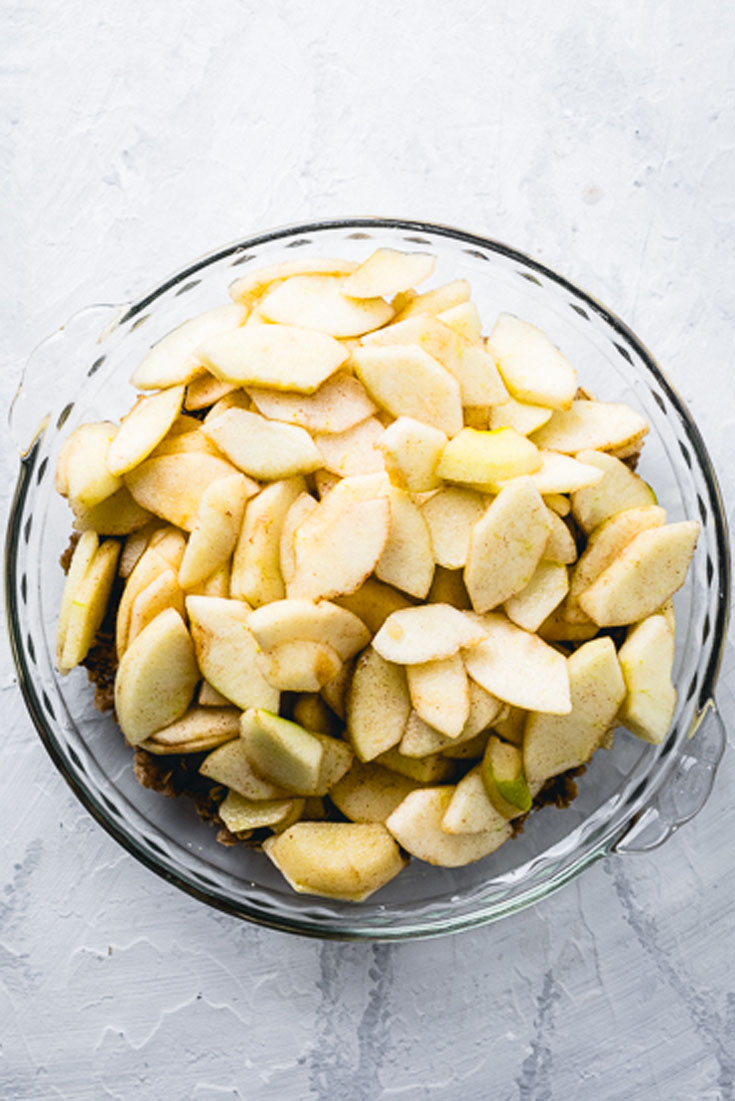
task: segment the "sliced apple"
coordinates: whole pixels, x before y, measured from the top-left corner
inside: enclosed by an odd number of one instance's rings
[[[519,708],[509,707],[505,716],[493,722],[493,730],[503,738],[503,740],[522,748],[524,730],[528,712]]]
[[[447,487],[440,490],[421,505],[421,511],[429,529],[435,561],[446,569],[457,570],[466,565],[473,528],[486,512],[488,500],[475,491],[457,487]]]
[[[239,305],[224,305],[207,311],[183,323],[156,343],[146,355],[131,377],[131,384],[140,390],[155,390],[190,383],[199,377],[204,371],[200,358],[196,355],[196,350],[203,341],[210,337],[236,328],[243,324],[247,317],[247,310]]]
[[[269,484],[247,504],[243,521],[233,558],[230,584],[232,597],[247,601],[256,607],[285,597],[285,586],[281,571],[281,538],[286,517],[292,504],[305,491],[305,483],[301,476]]]
[[[430,864],[446,867],[462,866],[483,858],[499,848],[511,835],[511,828],[507,823],[475,833],[451,834],[444,830],[442,823],[451,803],[455,790],[452,786],[418,789],[409,794],[386,821],[386,827],[402,847],[412,855]]]
[[[437,314],[438,320],[451,328],[471,343],[476,343],[480,341],[482,334],[482,323],[476,305],[469,301],[465,301],[448,308]]]
[[[483,642],[465,651],[465,665],[470,676],[489,692],[505,702],[521,708],[566,715],[571,709],[568,671],[565,658],[535,635],[530,634],[513,624],[502,614],[488,613],[481,617],[482,628],[488,633]]]
[[[155,533],[127,580],[117,611],[116,622],[116,641],[118,657],[122,655],[127,646],[132,610],[135,600],[157,577],[168,569],[174,571],[174,579],[186,546],[183,535],[175,529],[169,528]]]
[[[524,773],[522,750],[516,746],[506,742],[495,736],[490,736],[480,769],[482,779],[489,799],[497,811],[507,820],[530,811],[532,800],[529,784]]]
[[[544,499],[549,509],[556,513],[556,515],[562,518],[568,516],[571,510],[571,504],[569,498],[560,494],[545,494]]]
[[[314,330],[285,325],[260,325],[243,328],[208,339],[198,348],[198,354],[209,369],[220,380],[240,385],[312,393],[346,361],[349,352],[332,337]]]
[[[222,381],[207,371],[203,374],[194,379],[187,385],[184,401],[184,408],[188,411],[196,411],[208,408],[227,395],[233,392],[238,384]]]
[[[281,262],[259,268],[236,280],[229,287],[230,297],[236,302],[251,305],[259,298],[268,287],[296,275],[348,275],[358,266],[356,262],[335,258],[314,257]]]
[[[124,578],[129,577],[147,547],[152,534],[160,527],[160,521],[156,517],[138,531],[130,533],[126,538],[121,552],[118,570],[119,575]]]
[[[246,710],[241,719],[241,735],[246,754],[254,769],[267,780],[292,794],[316,795],[323,754],[322,742],[317,737],[298,725],[262,708]]]
[[[170,568],[165,568],[152,579],[135,597],[131,604],[126,636],[118,651],[120,657],[125,650],[151,621],[168,608],[174,608],[183,619],[185,610],[184,601],[184,594],[178,582],[176,573]]]
[[[74,585],[62,610],[66,621],[58,668],[63,676],[87,656],[104,617],[116,573],[120,544],[113,540],[107,540],[95,548],[92,555],[88,558],[91,542],[87,543],[79,555],[76,569],[68,575],[67,584]]]
[[[683,521],[639,532],[622,550],[615,559],[579,597],[579,604],[583,612],[599,626],[613,626],[629,624],[653,614],[683,585],[701,528],[697,521]]]
[[[394,309],[381,297],[356,298],[345,293],[345,279],[339,275],[294,275],[271,289],[259,302],[259,311],[265,320],[283,325],[300,327],[337,337],[359,336],[385,324],[393,317]]]
[[[116,433],[116,426],[110,422],[84,423],[73,431],[62,446],[57,462],[56,491],[69,498],[82,508],[91,509],[118,491],[123,485],[121,478],[109,470],[106,460],[110,444]]]
[[[674,660],[674,632],[664,615],[655,614],[646,618],[630,630],[618,654],[619,661],[626,687],[626,695],[620,711],[620,719],[635,735],[650,743],[661,744],[668,734],[676,707],[677,693],[672,681],[672,672]]]
[[[227,829],[239,836],[246,832],[267,827],[275,828],[284,824],[287,819],[293,825],[294,814],[297,820],[303,812],[305,801],[299,798],[256,801],[247,799],[235,791],[230,791],[218,808],[218,814]]]
[[[215,707],[225,707],[229,705],[229,701],[211,685],[204,679],[200,686],[197,699],[198,704],[202,707],[210,708]]]
[[[356,664],[346,703],[347,736],[359,759],[363,761],[371,760],[400,742],[411,708],[405,673],[400,667],[386,661],[373,648],[369,648],[361,655]]]
[[[353,613],[365,624],[371,635],[377,633],[389,615],[398,610],[411,606],[411,601],[395,589],[370,576],[354,593],[342,595],[335,597],[335,603]]]
[[[510,397],[507,401],[492,406],[489,411],[489,429],[495,429],[505,427],[510,427],[525,436],[539,428],[549,420],[552,414],[552,409],[544,406],[531,404],[517,401]]]
[[[325,601],[315,603],[309,600],[292,598],[273,602],[254,610],[248,620],[249,628],[262,648],[268,650],[292,640],[308,640],[329,645],[337,652],[341,660],[347,660],[368,645],[371,635],[364,623],[355,614],[336,604]]]
[[[512,622],[530,632],[536,632],[541,625],[566,596],[569,588],[569,580],[566,567],[562,564],[542,559],[539,563],[531,579],[524,588],[504,602],[504,611]]]
[[[198,663],[202,674],[213,687],[243,710],[260,707],[277,711],[281,693],[266,681],[256,665],[257,643],[246,625],[251,609],[244,601],[202,596],[188,596],[186,602]]]
[[[485,787],[480,766],[474,766],[456,786],[441,822],[442,829],[449,834],[464,835],[504,829],[507,825],[508,817],[501,814],[493,805],[489,799]]]
[[[282,691],[305,692],[317,692],[327,682],[336,677],[342,666],[341,659],[335,650],[327,644],[311,640],[293,639],[257,653],[256,661],[258,668],[269,684]]]
[[[456,769],[454,762],[448,760],[439,754],[429,755],[420,759],[406,757],[400,751],[400,747],[396,746],[383,753],[376,759],[378,763],[392,770],[400,773],[422,784],[431,784],[449,780],[453,777]]]
[[[434,489],[442,484],[436,473],[436,467],[442,450],[447,441],[446,435],[438,429],[410,417],[400,416],[383,431],[378,445],[383,453],[385,466],[394,484],[411,492],[421,492]]]
[[[266,801],[287,798],[287,793],[275,784],[264,779],[255,772],[249,760],[243,740],[239,736],[236,740],[230,741],[216,749],[205,758],[199,770],[202,775],[252,801]]]
[[[377,410],[360,381],[350,374],[340,372],[331,376],[313,394],[307,395],[252,387],[247,390],[259,412],[268,418],[299,426],[315,433],[341,433],[351,428],[372,415]]]
[[[342,282],[342,293],[355,298],[389,297],[413,287],[433,273],[436,262],[435,256],[423,253],[408,253],[386,248],[378,248]]]
[[[498,718],[505,706],[500,700],[488,693],[471,679],[468,683],[469,691],[469,715],[460,733],[455,739],[442,734],[413,711],[409,717],[400,746],[401,754],[408,757],[423,757],[437,753],[445,753],[447,749],[468,743]]]
[[[192,698],[199,676],[192,640],[180,615],[174,609],[166,609],[148,625],[125,652],[118,667],[115,679],[115,710],[118,722],[128,742],[133,745],[143,742],[155,732],[171,724],[184,715]]]
[[[570,408],[555,411],[550,420],[533,434],[538,447],[569,454],[573,454],[590,449],[607,451],[641,439],[649,430],[648,422],[628,405],[620,403],[574,400]]]
[[[179,569],[179,583],[183,589],[189,589],[201,583],[230,558],[240,531],[247,498],[250,494],[250,485],[244,475],[236,474],[212,483],[202,494],[196,520]]]
[[[445,446],[437,466],[437,475],[445,480],[484,489],[488,492],[494,492],[505,482],[518,476],[532,473],[541,467],[541,455],[534,444],[511,428],[502,428],[487,432],[465,427]]]
[[[75,597],[84,578],[93,560],[99,545],[99,540],[95,532],[90,531],[82,534],[72,554],[63,590],[57,623],[56,648],[56,655],[57,667],[61,662],[68,625]]]
[[[390,518],[388,538],[375,567],[375,573],[380,580],[418,598],[424,598],[429,591],[434,571],[434,558],[429,530],[424,517],[407,492],[390,484],[387,494],[390,506]]]
[[[138,505],[186,531],[191,531],[194,527],[202,496],[210,485],[220,479],[237,473],[234,467],[223,459],[200,453],[184,453],[148,459],[125,475],[126,485]],[[256,486],[249,491],[257,491]]]
[[[545,641],[553,643],[561,642],[566,643],[575,643],[587,641],[595,637],[598,633],[599,629],[597,625],[588,620],[584,623],[569,623],[565,617],[565,605],[563,604],[554,609],[537,631],[538,636]]]
[[[600,451],[584,450],[577,453],[578,459],[603,471],[603,479],[595,486],[575,492],[572,497],[572,510],[575,518],[585,532],[589,533],[605,520],[619,512],[633,508],[656,505],[656,498],[650,486],[619,459]]]
[[[355,662],[353,660],[343,664],[342,668],[334,678],[324,684],[320,690],[320,696],[334,713],[342,720],[346,720],[347,698],[353,675]]]
[[[462,429],[462,405],[459,385],[454,377],[434,358],[417,346],[374,346],[357,348],[352,354],[352,360],[356,373],[375,402],[395,417],[408,416],[434,427],[451,437]]]
[[[395,877],[403,868],[406,862],[394,840],[381,823],[310,822],[297,822],[284,832],[265,841],[262,848],[296,892],[355,902],[363,901]]]
[[[477,646],[486,636],[485,627],[468,615],[447,604],[427,604],[396,611],[389,616],[373,639],[373,647],[386,661],[403,665],[410,665],[452,657],[460,648]]]
[[[181,409],[184,393],[184,386],[175,386],[154,395],[140,398],[134,407],[122,420],[117,433],[108,448],[106,460],[108,469],[112,474],[123,475],[144,461],[166,435]]]
[[[332,711],[320,696],[315,693],[301,693],[294,702],[292,710],[293,720],[311,732],[321,733],[336,737],[342,732],[342,725]]]
[[[384,432],[384,428],[377,416],[368,418],[342,432],[330,433],[319,433],[314,436],[314,442],[321,456],[320,465],[329,471],[343,477],[379,472],[384,469],[384,460],[380,445]]]
[[[240,713],[236,708],[224,706],[214,707],[192,706],[180,719],[157,731],[142,743],[142,747],[155,754],[196,753],[214,749],[220,745],[238,738],[240,733]]]
[[[510,314],[500,313],[488,341],[489,349],[496,358],[501,375],[512,396],[518,401],[564,410],[571,406],[577,387],[576,371],[540,329]]]
[[[283,520],[280,533],[279,546],[280,570],[283,580],[286,585],[293,580],[296,568],[294,544],[296,531],[301,522],[317,507],[318,501],[307,492],[302,492],[290,505]]]
[[[456,738],[461,734],[469,717],[470,705],[469,684],[460,653],[456,653],[449,658],[406,666],[406,675],[412,705],[418,715],[436,730],[450,738]]]
[[[551,529],[548,510],[530,477],[515,478],[502,489],[472,530],[464,575],[465,582],[474,610],[484,612],[504,602],[528,585],[542,557]]]
[[[330,799],[346,818],[356,822],[384,822],[408,794],[419,786],[417,781],[372,762],[364,763],[356,759],[349,769],[330,791]]]
[[[269,420],[259,414],[240,409],[231,408],[203,426],[202,431],[230,460],[239,469],[259,480],[273,481],[311,472],[323,465],[322,458],[309,433],[297,426]]]
[[[548,450],[540,450],[541,467],[531,475],[535,485],[542,495],[569,493],[598,484],[603,479],[603,472],[594,466],[582,463],[568,455]]]
[[[190,588],[188,592],[194,595],[214,596],[225,598],[230,597],[231,583],[230,560],[221,564],[215,571],[202,581]]]
[[[138,530],[152,520],[151,512],[136,500],[125,485],[110,496],[88,510],[72,499],[70,503],[74,516],[74,528],[80,531],[94,530],[98,535],[125,535]]]
[[[401,321],[407,318],[421,314],[432,314],[437,315],[462,303],[466,302],[470,299],[471,289],[469,283],[463,279],[458,279],[418,295],[408,292],[401,301],[393,301],[398,311],[393,321]],[[401,300],[401,294],[396,297]]]
[[[222,454],[216,446],[210,442],[201,430],[196,430],[173,434],[169,432],[150,454],[150,458],[157,458],[161,456],[194,452],[205,453],[222,459]]]
[[[535,713],[529,716],[525,728],[523,750],[525,773],[530,784],[542,781],[587,762],[598,747],[610,727],[625,696],[625,686],[612,639],[606,637],[592,640],[579,647],[567,660],[572,707],[569,714],[562,716]]]
[[[446,603],[462,611],[471,609],[471,603],[463,579],[462,570],[450,570],[440,566],[436,566],[432,584],[426,599],[427,603]]]

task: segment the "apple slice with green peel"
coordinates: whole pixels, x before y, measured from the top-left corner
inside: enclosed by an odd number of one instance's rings
[[[378,632],[387,618],[395,611],[412,606],[411,602],[404,594],[372,577],[368,577],[360,587],[352,593],[335,597],[334,603],[350,611],[364,623],[372,636]]]
[[[456,770],[454,762],[446,759],[439,754],[429,755],[420,759],[405,757],[397,746],[383,753],[377,758],[377,762],[383,766],[413,779],[422,784],[430,784],[445,781],[452,778]]]
[[[241,718],[241,736],[247,757],[257,773],[291,794],[312,795],[317,793],[324,748],[319,738],[298,725],[264,709],[246,709]]]
[[[218,814],[227,829],[232,833],[239,835],[243,833],[266,827],[274,828],[282,825],[288,819],[290,824],[299,819],[305,807],[305,799],[299,798],[255,801],[246,798],[235,791],[230,791],[218,808]]]
[[[181,718],[187,710],[200,676],[196,661],[193,642],[180,615],[174,609],[167,609],[159,614],[142,632],[125,652],[118,667],[115,679],[115,710],[118,722],[130,745],[138,745],[154,733]]]
[[[205,370],[200,359],[195,353],[200,344],[209,337],[237,328],[246,321],[248,310],[238,305],[226,305],[211,309],[185,322],[158,341],[145,356],[131,377],[131,384],[139,390],[156,390],[194,382]]]
[[[470,706],[469,685],[461,655],[456,652],[452,657],[406,667],[407,681],[412,704],[417,714],[434,729],[450,738],[457,738],[462,732],[469,716]]]
[[[79,531],[94,531],[99,535],[121,536],[136,531],[152,520],[151,514],[153,510],[149,510],[138,503],[125,485],[108,497],[88,510],[71,498],[70,503],[74,517],[74,528]]]
[[[394,314],[393,308],[381,296],[362,299],[347,295],[345,291],[345,278],[339,275],[294,275],[268,291],[258,304],[259,313],[266,321],[318,331],[334,337],[349,337],[358,336],[378,328],[390,321]]]
[[[122,646],[118,651],[119,658],[125,650],[151,621],[168,608],[174,608],[183,619],[185,611],[184,595],[173,569],[165,568],[153,578],[145,588],[136,595],[130,607],[126,636],[122,642]]]
[[[229,286],[228,292],[233,301],[251,306],[271,285],[297,275],[348,275],[358,266],[356,262],[335,258],[313,257],[282,262],[259,268],[236,280]]]
[[[436,468],[442,449],[447,441],[446,435],[438,429],[410,417],[400,416],[385,429],[378,445],[383,454],[385,467],[394,484],[413,493],[435,489],[442,484],[436,474]]]
[[[509,426],[525,436],[539,428],[549,420],[552,414],[552,409],[544,406],[531,404],[517,401],[510,397],[507,401],[492,406],[489,411],[489,429],[496,429]]]
[[[508,820],[530,811],[532,800],[527,779],[524,773],[523,757],[521,749],[494,736],[490,736],[480,769],[482,779],[488,798],[498,812]]]
[[[375,763],[363,763],[356,759],[340,780],[336,782],[330,791],[330,798],[340,812],[353,822],[384,822],[409,793],[419,787],[418,782]]]
[[[602,522],[615,514],[633,508],[657,505],[656,497],[650,486],[619,459],[600,451],[584,450],[578,452],[576,457],[587,465],[594,465],[603,471],[603,479],[595,486],[575,492],[572,496],[572,513],[585,533],[589,534]]]
[[[531,580],[542,558],[551,528],[548,510],[529,476],[515,479],[503,488],[473,528],[464,573],[464,579],[474,610],[481,613],[497,606],[525,588]]]
[[[295,572],[287,587],[288,597],[301,597],[315,600],[333,597],[356,591],[373,571],[388,540],[390,521],[390,504],[385,494],[367,498],[351,488],[346,480],[332,490],[312,513],[304,519],[296,530],[294,544]]]
[[[565,565],[542,559],[526,587],[504,602],[504,610],[509,619],[518,626],[534,634],[555,608],[559,606],[567,594],[569,587],[569,578]]]
[[[140,398],[134,407],[122,420],[119,428],[107,451],[106,461],[108,470],[115,475],[123,475],[145,460],[166,435],[181,409],[185,388],[181,385],[172,387],[150,396]]]
[[[386,661],[403,665],[411,665],[450,657],[462,648],[475,646],[486,637],[485,628],[473,618],[447,604],[431,604],[402,609],[390,614],[373,640],[373,647]]]
[[[577,558],[576,544],[569,528],[559,515],[552,510],[548,509],[548,517],[550,524],[550,533],[543,554],[544,559],[559,564],[566,565],[574,563]]]
[[[534,440],[539,447],[568,454],[576,454],[583,450],[594,450],[607,451],[642,439],[649,430],[649,424],[640,414],[624,403],[601,402],[586,400],[575,400],[569,409],[556,410],[549,421],[534,433]]]
[[[264,851],[295,891],[329,898],[358,902],[363,901],[390,881],[402,870],[406,862],[394,840],[381,823],[322,822],[297,822],[284,832],[267,839],[263,845]]]
[[[202,426],[202,431],[238,469],[257,479],[272,481],[309,473],[324,465],[321,456],[308,431],[297,426],[269,420],[259,414],[236,408],[231,408]]]
[[[204,759],[199,770],[200,774],[252,801],[262,801],[288,798],[287,793],[276,785],[260,777],[253,769],[247,756],[244,741],[240,737],[217,748]]]
[[[511,827],[507,824],[475,833],[451,834],[444,830],[442,823],[454,796],[455,788],[450,786],[419,789],[409,794],[386,821],[386,827],[402,847],[412,855],[430,864],[445,867],[459,867],[481,859],[499,848],[511,835]]]
[[[407,318],[422,314],[431,314],[436,315],[469,300],[471,295],[471,288],[467,280],[457,279],[426,292],[416,295],[409,291],[404,296],[398,295],[399,301],[394,301],[394,306],[399,311],[394,318],[394,322],[402,321]]]
[[[290,505],[282,523],[279,542],[279,555],[281,576],[286,585],[292,581],[296,570],[294,544],[296,531],[301,522],[317,507],[318,501],[307,492],[302,492]]]
[[[188,411],[192,412],[208,408],[236,389],[237,384],[226,382],[217,378],[208,371],[197,377],[187,384],[183,407]]]
[[[541,467],[541,457],[537,446],[512,428],[504,428],[488,431],[465,428],[453,437],[444,448],[437,467],[437,476],[448,481],[468,485],[474,488],[485,487],[487,492],[494,492],[501,483],[525,474],[529,474]]]
[[[683,521],[639,532],[622,550],[615,559],[579,597],[579,604],[583,612],[599,626],[614,626],[630,624],[654,613],[683,585],[699,534],[700,526],[697,521]]]
[[[524,732],[523,753],[526,777],[531,785],[586,763],[592,756],[613,724],[626,692],[614,645],[609,637],[592,640],[580,646],[567,660],[572,706],[571,712],[563,716],[536,713],[528,716]]]
[[[569,678],[566,660],[562,655],[535,635],[530,634],[513,624],[502,614],[488,613],[479,618],[487,638],[464,652],[465,664],[470,676],[489,692],[504,701],[520,708],[558,714],[567,714],[571,709]]]
[[[208,751],[239,737],[240,729],[240,712],[235,708],[227,706],[212,707],[192,706],[180,719],[157,731],[141,744],[143,748],[155,754],[190,753]]]
[[[110,422],[81,424],[72,432],[61,448],[57,462],[55,489],[63,496],[69,497],[84,509],[91,509],[120,489],[123,484],[121,477],[110,472],[106,462],[109,446],[117,431],[117,426]]]
[[[482,768],[479,764],[471,769],[455,788],[441,823],[442,830],[450,834],[459,835],[474,834],[506,828],[508,819],[516,815],[505,815],[498,811],[489,799],[483,779]]]
[[[613,563],[624,548],[642,531],[662,527],[666,521],[665,509],[652,505],[623,510],[606,519],[593,530],[588,539],[587,544],[572,574],[569,594],[563,609],[564,616],[569,623],[590,623],[589,617],[582,611],[578,599],[584,591],[589,588],[605,569]]]
[[[248,480],[242,475],[236,474],[210,484],[204,492],[201,498],[196,520],[185,550],[179,571],[179,583],[183,589],[189,589],[202,582],[230,558],[239,535],[247,499],[251,495]]]
[[[661,744],[669,732],[676,707],[677,695],[672,679],[674,656],[674,632],[664,615],[656,614],[646,618],[629,631],[626,640],[619,651],[618,656],[627,692],[620,711],[620,719],[630,731],[640,738],[653,744]]]
[[[255,607],[286,597],[286,592],[281,567],[281,538],[286,517],[293,503],[305,490],[305,483],[301,476],[270,484],[248,502],[232,562],[230,596],[247,601]]]
[[[202,495],[212,483],[238,472],[229,462],[211,455],[200,453],[183,453],[150,458],[126,474],[125,479],[127,488],[137,504],[172,524],[186,531],[191,531],[194,527]],[[110,498],[106,504],[112,502],[115,498]],[[253,485],[252,493],[258,488]]]
[[[344,294],[356,298],[389,297],[411,288],[431,275],[435,269],[436,259],[433,255],[422,253],[407,253],[387,248],[378,248],[349,275],[344,279],[342,290]]]
[[[359,380],[351,375],[341,371],[327,379],[313,394],[309,395],[249,387],[248,392],[259,412],[268,418],[299,426],[311,432],[342,433],[375,413],[376,408]]]
[[[303,692],[317,692],[327,682],[337,676],[342,666],[339,654],[328,644],[311,640],[293,639],[259,652],[256,657],[256,665],[269,684],[282,691]]]
[[[390,517],[388,538],[375,567],[375,573],[379,580],[418,598],[424,598],[430,589],[435,563],[429,530],[421,511],[413,502],[409,494],[396,486],[389,485],[387,495],[390,507]]]
[[[117,541],[109,540],[97,546],[86,568],[82,573],[82,563],[87,560],[88,547],[84,550],[73,579],[76,583],[66,606],[68,610],[58,668],[63,676],[81,662],[88,654],[104,616],[115,577],[120,546]]]
[[[543,332],[531,324],[507,313],[500,313],[488,339],[489,349],[495,357],[503,379],[512,396],[518,401],[564,410],[571,406],[577,387],[577,372]]]
[[[308,329],[285,325],[266,325],[244,327],[207,339],[196,352],[213,375],[221,380],[243,386],[312,393],[347,360],[349,353],[337,340],[327,334]]]
[[[541,467],[531,475],[535,485],[541,494],[566,494],[598,484],[604,476],[602,471],[595,466],[584,464],[568,455],[549,450],[542,449],[540,453]]]
[[[411,705],[404,669],[383,659],[379,653],[371,647],[364,652],[357,661],[346,701],[347,736],[358,758],[363,761],[371,760],[401,741],[411,709]]]
[[[316,434],[313,439],[321,457],[321,466],[333,473],[343,477],[379,472],[384,469],[384,458],[379,446],[384,433],[384,428],[377,416],[368,418],[342,432]]]
[[[440,566],[436,566],[431,587],[426,598],[427,603],[444,603],[463,611],[471,609],[471,603],[466,588],[461,570],[450,570]]]
[[[482,332],[482,323],[476,305],[466,300],[441,312],[436,315],[438,320],[452,329],[471,343],[477,343],[481,340]]]
[[[407,416],[434,427],[451,437],[461,430],[463,421],[460,388],[455,378],[433,357],[419,347],[407,345],[403,346],[378,346],[360,347],[352,353],[351,361],[358,376],[374,401],[395,417]]]
[[[244,601],[202,596],[189,596],[185,601],[198,663],[202,674],[213,687],[243,710],[259,707],[277,711],[281,694],[264,679],[256,664],[258,644],[246,625],[252,608]]]
[[[56,655],[57,667],[61,662],[67,630],[75,596],[93,560],[99,545],[99,539],[95,532],[90,531],[82,534],[72,554],[62,595],[57,623],[56,646]]]
[[[452,570],[460,569],[466,565],[473,528],[485,513],[488,505],[487,499],[475,491],[458,487],[447,487],[441,489],[422,504],[421,511],[429,529],[435,561],[440,565]]]
[[[336,604],[325,601],[317,603],[308,600],[295,598],[273,602],[253,611],[248,620],[249,627],[262,649],[267,650],[293,640],[310,640],[328,645],[334,649],[341,660],[348,660],[369,644],[371,636],[367,627],[354,613]]]

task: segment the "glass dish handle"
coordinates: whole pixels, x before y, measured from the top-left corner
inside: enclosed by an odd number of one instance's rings
[[[694,817],[702,808],[710,795],[719,763],[726,747],[726,729],[714,701],[710,699],[702,710],[696,727],[675,768],[647,808],[642,811],[611,848],[612,852],[623,854],[648,852],[662,844],[682,825]]]
[[[59,428],[68,414],[66,404],[59,395],[75,392],[85,375],[93,375],[96,363],[103,354],[101,346],[106,337],[126,310],[128,306],[94,305],[79,311],[54,333],[42,341],[31,354],[24,369],[9,411],[9,425],[11,436],[23,459],[28,455],[51,419],[55,419]]]

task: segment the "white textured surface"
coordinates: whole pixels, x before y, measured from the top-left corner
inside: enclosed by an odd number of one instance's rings
[[[0,154],[6,217],[0,226],[0,394],[6,404],[35,342],[85,303],[123,300],[192,257],[250,230],[316,216],[378,212],[447,221],[509,241],[570,275],[627,319],[663,362],[700,422],[722,480],[731,521],[735,495],[732,359],[735,270],[735,13],[727,2],[653,4],[466,0],[360,4],[339,0],[254,2],[3,0]],[[125,855],[73,799],[27,720],[3,641],[3,762],[0,795],[0,1097],[13,1098],[374,1099],[703,1099],[735,1098],[735,915],[733,754],[726,754],[713,796],[699,817],[651,856],[610,859],[537,908],[496,926],[440,941],[393,947],[314,943],[240,924],[176,892]],[[730,649],[718,696],[726,721],[735,726],[735,662]],[[16,458],[6,446],[0,492],[8,498]]]

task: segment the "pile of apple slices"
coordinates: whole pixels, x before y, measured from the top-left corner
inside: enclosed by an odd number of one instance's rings
[[[434,257],[380,249],[361,264],[332,259],[300,260],[257,271],[230,287],[233,303],[195,317],[155,344],[131,378],[141,395],[121,423],[84,424],[69,437],[58,460],[57,488],[69,500],[80,537],[71,562],[58,622],[58,668],[63,674],[85,659],[105,614],[117,573],[125,581],[116,611],[115,715],[128,742],[155,754],[204,754],[200,772],[227,790],[218,814],[233,835],[256,838],[295,890],[358,902],[389,881],[406,864],[405,852],[436,865],[457,866],[485,857],[504,842],[547,780],[588,761],[619,722],[653,744],[664,740],[673,718],[674,592],[683,584],[699,532],[696,522],[668,523],[650,488],[623,460],[639,452],[649,424],[627,405],[599,402],[578,391],[576,371],[539,329],[511,315],[500,315],[487,339],[464,279],[418,294],[413,287],[433,273]]]

